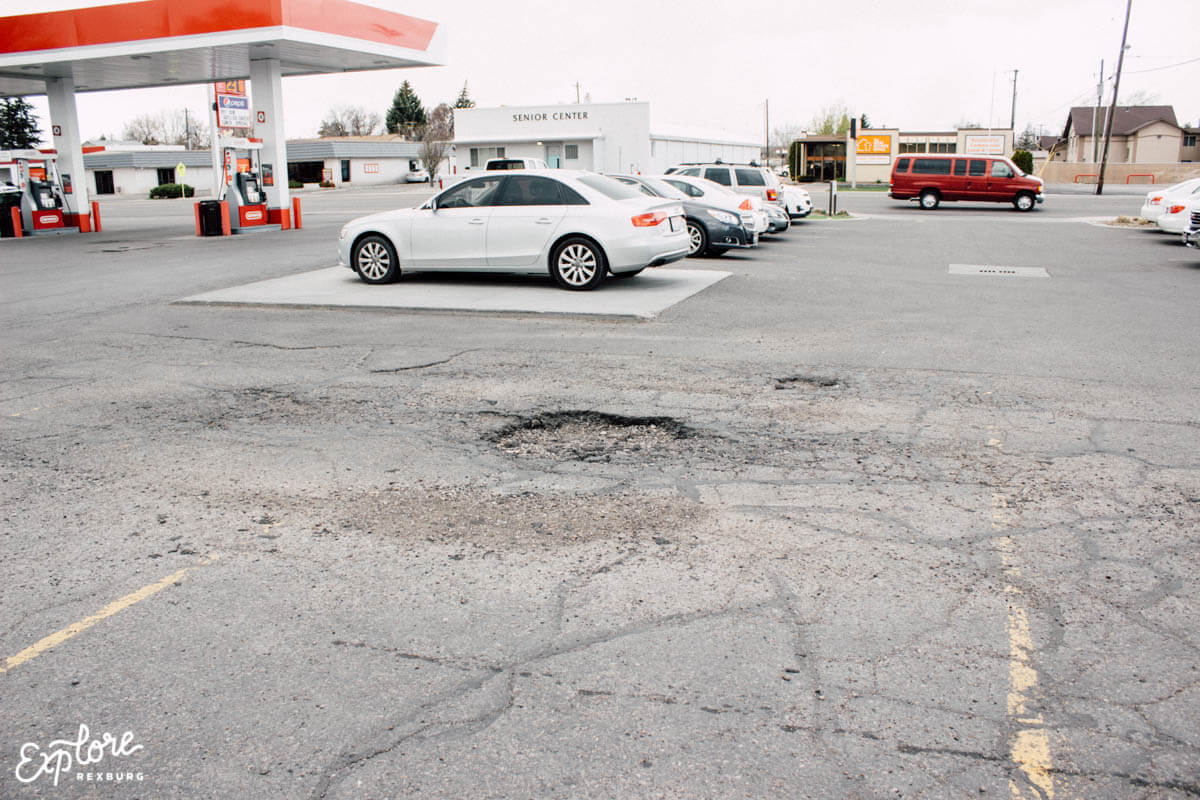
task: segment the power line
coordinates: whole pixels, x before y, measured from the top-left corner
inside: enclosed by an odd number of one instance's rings
[[[1176,67],[1200,61],[1200,58],[1195,58],[1165,66],[1133,71],[1126,71],[1125,74],[1141,74],[1159,71]]]

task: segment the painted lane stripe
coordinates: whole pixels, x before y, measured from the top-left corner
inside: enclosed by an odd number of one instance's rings
[[[61,644],[100,622],[148,598],[183,578],[186,574],[199,566],[203,566],[216,560],[219,556],[210,556],[203,562],[195,566],[182,569],[153,584],[148,585],[105,606],[98,612],[74,623],[48,636],[6,660],[0,668],[0,674],[6,673],[16,667],[31,660]]]
[[[995,544],[1001,555],[1007,613],[1006,629],[1009,640],[1009,659],[1010,687],[1007,699],[1007,712],[1014,731],[1009,746],[1009,757],[1027,779],[1028,784],[1010,779],[1010,795],[1013,800],[1054,800],[1054,789],[1048,732],[1041,714],[1029,711],[1030,701],[1038,686],[1038,673],[1032,662],[1034,648],[1028,614],[1024,604],[1024,594],[1018,585],[1021,574],[1013,559],[1013,544],[1010,536],[997,537]],[[1006,530],[1010,525],[1007,496],[995,491],[992,498],[992,529],[998,532]],[[999,440],[989,439],[989,446],[999,446]]]

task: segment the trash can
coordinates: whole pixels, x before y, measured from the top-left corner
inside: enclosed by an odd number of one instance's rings
[[[16,234],[13,223],[12,208],[20,209],[21,194],[18,190],[6,191],[0,190],[0,237],[14,238]]]
[[[199,212],[201,236],[222,236],[222,226],[221,203],[217,200],[199,201]]]

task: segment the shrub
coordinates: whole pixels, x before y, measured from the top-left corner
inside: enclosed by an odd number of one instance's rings
[[[1023,149],[1018,149],[1012,155],[1012,162],[1023,171],[1029,173],[1033,173],[1033,156],[1031,152]]]
[[[302,182],[295,180],[289,180],[288,185],[289,189],[301,189],[303,186]]]
[[[320,186],[323,188],[334,188],[334,182],[325,180],[327,181],[321,181]]]
[[[193,197],[195,193],[194,187],[186,184],[173,184],[162,184],[153,188],[149,194],[150,199],[189,197]]]

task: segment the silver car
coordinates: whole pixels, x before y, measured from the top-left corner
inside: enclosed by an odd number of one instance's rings
[[[685,258],[690,247],[682,205],[677,201],[648,197],[634,188],[594,173],[556,169],[500,172],[469,178],[435,195],[418,208],[393,210],[353,220],[340,230],[338,251],[339,263],[355,271],[366,283],[379,284],[395,281],[403,270],[449,270],[549,275],[562,289],[592,290],[607,277],[629,278],[645,269]]]

